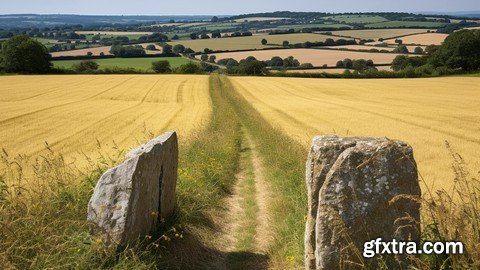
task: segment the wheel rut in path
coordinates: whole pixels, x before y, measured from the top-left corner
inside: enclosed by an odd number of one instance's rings
[[[243,129],[242,132],[243,136],[241,153],[239,165],[239,170],[236,176],[232,194],[227,200],[228,211],[225,217],[225,222],[226,226],[221,237],[225,243],[223,253],[225,254],[224,263],[224,269],[251,269],[255,270],[268,269],[268,249],[272,238],[271,219],[269,213],[269,200],[271,196],[268,184],[265,180],[264,171],[261,159],[254,142],[247,130]]]

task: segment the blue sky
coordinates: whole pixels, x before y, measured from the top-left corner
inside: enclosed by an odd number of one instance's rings
[[[441,11],[445,12],[466,11],[480,11],[480,0],[391,0],[287,0],[202,0],[198,1],[186,0],[80,0],[0,0],[0,14],[25,13],[56,14],[85,14],[108,15],[217,15],[230,15],[280,10],[301,11],[344,12],[383,11],[409,12],[428,11]]]

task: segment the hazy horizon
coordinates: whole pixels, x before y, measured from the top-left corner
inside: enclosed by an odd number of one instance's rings
[[[173,3],[163,4],[153,0],[128,1],[124,0],[108,0],[100,2],[92,0],[75,1],[47,0],[26,0],[22,1],[0,0],[2,8],[0,14],[4,15],[17,14],[60,14],[83,15],[113,15],[148,16],[215,15],[234,15],[288,10],[289,11],[310,11],[336,13],[349,12],[397,12],[428,13],[433,12],[437,13],[474,12],[480,11],[480,0],[457,0],[453,6],[450,0],[425,0],[420,2],[415,0],[393,1],[384,1],[378,0],[363,2],[352,0],[323,1],[313,0],[282,1],[266,0],[261,2],[253,0],[243,0],[241,6],[236,5],[236,1],[227,0],[220,2],[216,0],[205,0],[201,2],[184,0],[178,0]]]

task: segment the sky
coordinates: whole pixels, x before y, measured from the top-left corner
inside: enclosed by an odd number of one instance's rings
[[[232,15],[283,10],[294,11],[345,12],[363,12],[367,11],[378,12],[383,11],[406,12],[419,12],[423,11],[444,12],[467,11],[480,11],[480,0],[362,0],[244,0],[167,0],[77,0],[0,0],[0,14],[34,13],[39,14],[68,14],[101,15]]]

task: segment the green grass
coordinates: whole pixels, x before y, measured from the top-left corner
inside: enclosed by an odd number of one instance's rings
[[[99,64],[99,68],[111,68],[115,67],[126,68],[133,68],[139,70],[150,70],[152,62],[162,60],[168,60],[173,68],[191,62],[187,59],[182,57],[146,57],[142,58],[115,58],[99,59],[93,60]],[[58,60],[56,61],[52,61],[54,67],[67,69],[72,67],[72,65],[77,64],[83,60]]]
[[[140,37],[149,34],[126,34],[118,35],[106,34],[102,34],[101,33],[100,38],[113,38],[121,36],[125,36],[129,38],[131,40],[136,40]],[[85,35],[87,40],[91,41],[94,34],[88,34],[86,35]]]
[[[324,19],[329,19],[337,21],[343,23],[377,23],[387,21],[389,21],[385,18],[380,16],[374,15],[376,16],[366,15],[337,15],[339,16],[334,16],[324,17]]]
[[[264,174],[275,195],[271,206],[274,228],[275,241],[270,248],[270,260],[275,269],[302,268],[304,249],[303,243],[305,223],[304,217],[306,213],[306,190],[304,180],[304,169],[307,152],[305,148],[266,121],[233,87],[227,77],[220,77],[215,79],[220,81],[221,91],[227,98],[241,120],[243,126],[248,130],[256,144],[264,165]]]
[[[255,183],[255,177],[252,159],[252,151],[248,145],[242,145],[242,150],[240,158],[239,170],[242,171],[243,180],[239,186],[239,195],[241,198],[240,206],[242,210],[241,217],[237,217],[240,221],[240,226],[235,233],[235,238],[237,241],[235,248],[240,251],[251,250],[254,248],[255,242],[255,237],[257,221],[255,218],[258,212],[258,207],[256,203],[255,192],[256,194]]]
[[[426,28],[430,28],[441,27],[445,25],[446,25],[446,23],[436,22],[432,22],[412,21],[390,21],[386,22],[382,22],[369,24],[365,25],[365,27],[370,28],[385,28],[406,27],[411,27]]]
[[[283,25],[276,27],[279,29],[294,29],[313,28],[338,28],[347,27],[352,28],[352,27],[346,24],[295,24],[293,25]]]

